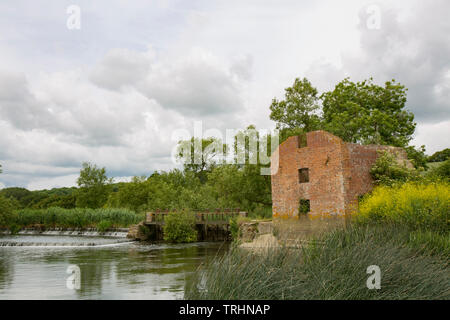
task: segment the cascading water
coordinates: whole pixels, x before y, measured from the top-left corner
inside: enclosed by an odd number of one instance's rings
[[[17,235],[12,235],[5,233],[0,237],[0,247],[63,247],[67,248],[74,247],[93,247],[123,245],[121,244],[131,243],[129,239],[126,238],[127,233],[127,229],[121,229],[105,232],[99,232],[95,229],[80,230],[72,229],[57,229],[42,231],[30,229],[20,231]]]

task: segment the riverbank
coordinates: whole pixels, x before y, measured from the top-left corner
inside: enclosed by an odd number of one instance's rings
[[[407,228],[395,226],[353,226],[348,228],[333,231],[313,242],[297,248],[273,247],[262,250],[251,250],[235,247],[228,253],[200,270],[188,285],[185,298],[190,299],[238,300],[281,299],[295,300],[318,299],[450,299],[450,285],[448,281],[450,277],[449,256],[439,245],[429,241],[415,242]],[[381,270],[381,290],[371,290],[367,287],[368,267],[374,265],[379,266]]]
[[[317,219],[297,219],[281,221],[280,227],[260,227],[257,223],[251,222],[243,225],[241,246],[237,245],[223,257],[201,269],[189,285],[185,298],[190,299],[244,300],[275,299],[290,299],[294,300],[315,299],[450,299],[450,235],[449,222],[450,186],[444,182],[420,183],[410,182],[391,186],[382,186],[365,196],[359,207],[359,211],[350,219],[331,219],[324,221]],[[379,270],[379,288],[371,287],[373,270]]]

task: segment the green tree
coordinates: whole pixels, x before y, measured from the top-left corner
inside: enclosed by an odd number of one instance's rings
[[[421,147],[417,149],[413,146],[411,146],[405,147],[408,157],[411,161],[415,168],[421,170],[426,170],[428,169],[427,162],[428,158],[425,153],[425,147],[423,144]]]
[[[150,194],[149,182],[145,176],[140,177],[136,176],[132,178],[131,182],[123,184],[123,185],[118,192],[113,195],[117,197],[118,204],[117,202],[118,207],[128,208],[137,212],[145,209],[147,205],[149,200]]]
[[[211,137],[210,138],[202,139],[192,137],[190,140],[183,140],[178,142],[177,158],[183,163],[184,169],[186,171],[192,171],[197,175],[202,182],[206,182],[207,173],[211,171],[214,166],[221,160],[222,155],[226,154],[226,145],[219,139]]]
[[[25,208],[27,205],[29,200],[29,196],[30,196],[32,192],[24,188],[16,187],[12,187],[8,188],[5,188],[0,191],[0,195],[1,194],[7,198],[11,198],[16,199],[19,205],[19,208]]]
[[[335,86],[333,91],[326,92],[321,95],[323,110],[323,129],[335,134],[348,142],[367,144],[379,144],[403,147],[407,146],[415,130],[414,115],[405,109],[407,89],[393,80],[385,83],[384,87],[374,84],[372,78],[364,81],[355,83],[346,78]]]
[[[280,101],[274,98],[270,107],[271,112],[270,119],[276,121],[278,129],[291,128],[303,128],[306,132],[315,130],[320,127],[320,116],[316,113],[319,109],[319,99],[318,92],[306,78],[302,80],[296,78],[292,87],[285,88],[285,99]]]
[[[7,198],[2,194],[0,194],[0,226],[8,226],[13,222],[15,214],[14,215],[14,210],[17,206],[16,201],[13,201]],[[0,173],[2,173],[1,164],[0,166]]]
[[[450,149],[448,148],[445,149],[437,152],[436,152],[431,156],[428,158],[428,162],[441,162],[450,159]]]
[[[2,195],[0,195],[0,226],[4,227],[8,227],[12,223],[13,223],[15,215],[14,212],[15,206],[13,201],[7,198]]]
[[[111,187],[112,179],[107,177],[105,168],[99,168],[95,165],[88,162],[84,162],[80,171],[80,175],[77,181],[79,188],[76,195],[76,203],[77,207],[88,208],[100,208],[106,203]]]
[[[450,181],[450,159],[447,159],[447,160],[440,164],[436,167],[433,167],[427,174],[427,176],[436,179],[440,179],[448,181]]]

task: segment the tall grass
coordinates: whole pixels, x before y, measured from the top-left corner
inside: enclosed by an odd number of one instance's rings
[[[113,227],[126,227],[132,224],[138,223],[144,219],[143,215],[137,215],[133,211],[126,209],[86,209],[82,208],[70,209],[66,209],[55,207],[54,208],[44,209],[26,209],[17,211],[13,223],[22,227],[26,227],[39,224],[44,226],[47,228],[53,228],[57,227],[64,228],[79,228],[96,227],[101,221],[103,226],[107,224]]]
[[[185,299],[361,299],[450,299],[450,284],[448,280],[450,276],[448,256],[421,254],[413,247],[406,245],[409,238],[409,230],[397,226],[381,227],[356,226],[345,230],[336,230],[323,237],[323,245],[312,244],[302,249],[280,248],[257,254],[236,248],[199,271],[187,285]],[[366,271],[369,265],[379,265],[382,273],[380,290],[369,290],[366,286],[368,275]]]
[[[449,232],[450,228],[450,185],[444,182],[422,183],[409,182],[401,185],[391,186],[381,186],[374,189],[372,193],[364,198],[360,205],[359,213],[357,216],[359,222],[374,222],[391,223],[405,225],[409,227],[413,230],[424,230],[435,231],[441,233]]]

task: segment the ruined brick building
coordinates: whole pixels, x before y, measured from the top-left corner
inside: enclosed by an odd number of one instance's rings
[[[345,142],[341,139],[325,131],[314,131],[301,136],[294,136],[289,138],[278,147],[278,151],[273,154],[271,160],[272,182],[272,197],[274,217],[298,217],[303,214],[316,215],[344,216],[354,211],[357,205],[358,197],[366,193],[372,189],[373,183],[369,170],[376,160],[379,150],[384,150],[395,153],[398,160],[410,166],[405,150],[389,146],[371,145],[362,145]]]

